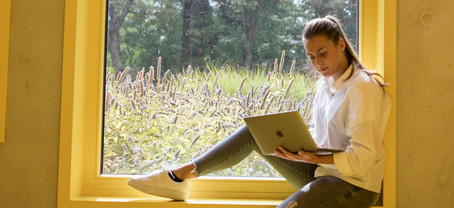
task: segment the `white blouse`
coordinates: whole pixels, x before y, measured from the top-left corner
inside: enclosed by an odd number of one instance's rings
[[[384,173],[384,163],[385,151],[383,142],[385,129],[391,108],[391,100],[380,85],[375,80],[362,70],[354,69],[351,65],[347,70],[338,80],[334,81],[332,77],[327,78],[323,77],[317,83],[317,92],[313,102],[312,116],[314,123],[313,137],[320,148],[341,149],[345,150],[344,152],[334,153],[334,165],[324,164],[319,165],[315,173],[316,177],[329,175],[337,177],[359,187],[378,193],[381,191],[381,184]],[[348,79],[347,78],[353,69],[353,75]]]

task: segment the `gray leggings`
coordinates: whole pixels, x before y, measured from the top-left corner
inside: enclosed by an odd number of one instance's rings
[[[197,166],[197,176],[206,175],[213,172],[234,166],[255,151],[259,154],[295,187],[300,190],[289,197],[277,207],[281,208],[295,207],[316,207],[320,208],[325,207],[369,207],[375,204],[379,197],[378,193],[372,192],[352,185],[338,178],[330,176],[319,177],[315,178],[314,173],[317,167],[316,165],[300,162],[296,162],[262,154],[245,124],[232,134],[192,162]]]

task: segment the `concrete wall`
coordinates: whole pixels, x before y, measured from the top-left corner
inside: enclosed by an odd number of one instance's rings
[[[454,150],[454,83],[454,60],[454,27],[454,2],[447,0],[430,1],[414,0],[399,0],[398,5],[398,17],[397,54],[398,74],[397,91],[398,95],[397,112],[397,207],[423,208],[428,207],[451,207],[454,202],[452,197],[454,192],[454,180],[451,176],[454,169],[454,155],[448,151]],[[64,0],[12,0],[10,55],[8,82],[8,92],[6,137],[6,143],[0,145],[0,208],[18,207],[49,208],[56,207],[59,131],[62,51],[64,11]]]
[[[0,208],[7,208],[19,207],[46,208],[56,207],[57,193],[58,157],[61,83],[64,5],[64,0],[12,0],[9,67],[7,104],[6,143],[0,145]]]
[[[397,207],[454,207],[454,202],[454,153],[454,102],[454,1],[446,0],[429,1],[411,0],[402,0],[398,2],[397,25],[397,78],[397,92],[398,96],[397,123]]]

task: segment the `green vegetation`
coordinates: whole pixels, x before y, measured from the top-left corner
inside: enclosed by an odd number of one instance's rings
[[[338,16],[343,24],[343,29],[354,45],[356,45],[357,29],[357,0],[301,0],[297,1],[291,0],[162,0],[155,1],[146,0],[109,0],[107,44],[107,63],[117,71],[123,70],[127,66],[131,66],[131,72],[137,73],[143,66],[148,67],[160,56],[166,58],[161,62],[163,70],[171,69],[173,73],[178,73],[180,67],[189,65],[202,67],[209,63],[229,63],[233,66],[242,66],[247,69],[253,69],[259,66],[272,65],[274,59],[284,48],[287,52],[286,57],[296,61],[297,65],[303,65],[306,61],[306,56],[302,45],[301,36],[305,23],[316,17],[322,17],[329,14]],[[285,66],[286,71],[290,68],[291,62],[287,62]]]
[[[313,95],[312,88],[314,84],[314,78],[305,75],[295,69],[294,64],[287,70],[283,70],[284,54],[283,52],[280,62],[276,60],[273,67],[267,68],[259,68],[249,71],[227,65],[206,64],[206,70],[202,70],[189,66],[176,75],[167,70],[164,74],[161,70],[161,57],[156,68],[152,67],[148,70],[142,69],[133,77],[127,73],[129,68],[116,74],[108,73],[106,77],[104,144],[104,154],[103,173],[120,173],[141,174],[164,168],[170,168],[186,163],[202,154],[219,141],[223,139],[244,123],[242,119],[246,116],[292,110],[299,110],[307,122],[310,115],[310,103]],[[213,174],[225,176],[264,176],[279,177],[278,173],[273,169],[257,154],[253,154],[240,164],[228,169]]]
[[[194,159],[242,125],[245,116],[297,109],[307,120],[314,82],[309,69],[301,40],[301,33],[305,23],[314,18],[330,14],[335,15],[344,23],[343,28],[352,43],[356,46],[357,28],[357,0],[332,0],[322,1],[304,0],[298,1],[288,0],[109,0],[107,17],[105,114],[104,123],[103,173],[134,174],[146,173],[158,169],[174,167]],[[225,176],[279,176],[256,153],[237,166],[214,174]],[[287,50],[285,57],[292,61],[284,62],[284,53],[279,60],[274,58],[283,48]],[[141,68],[155,62],[159,56],[157,67]],[[190,64],[195,67],[181,68]]]

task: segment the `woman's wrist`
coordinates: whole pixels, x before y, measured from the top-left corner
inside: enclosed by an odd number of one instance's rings
[[[333,154],[328,154],[330,155],[317,155],[317,159],[315,164],[334,164],[334,159]]]

